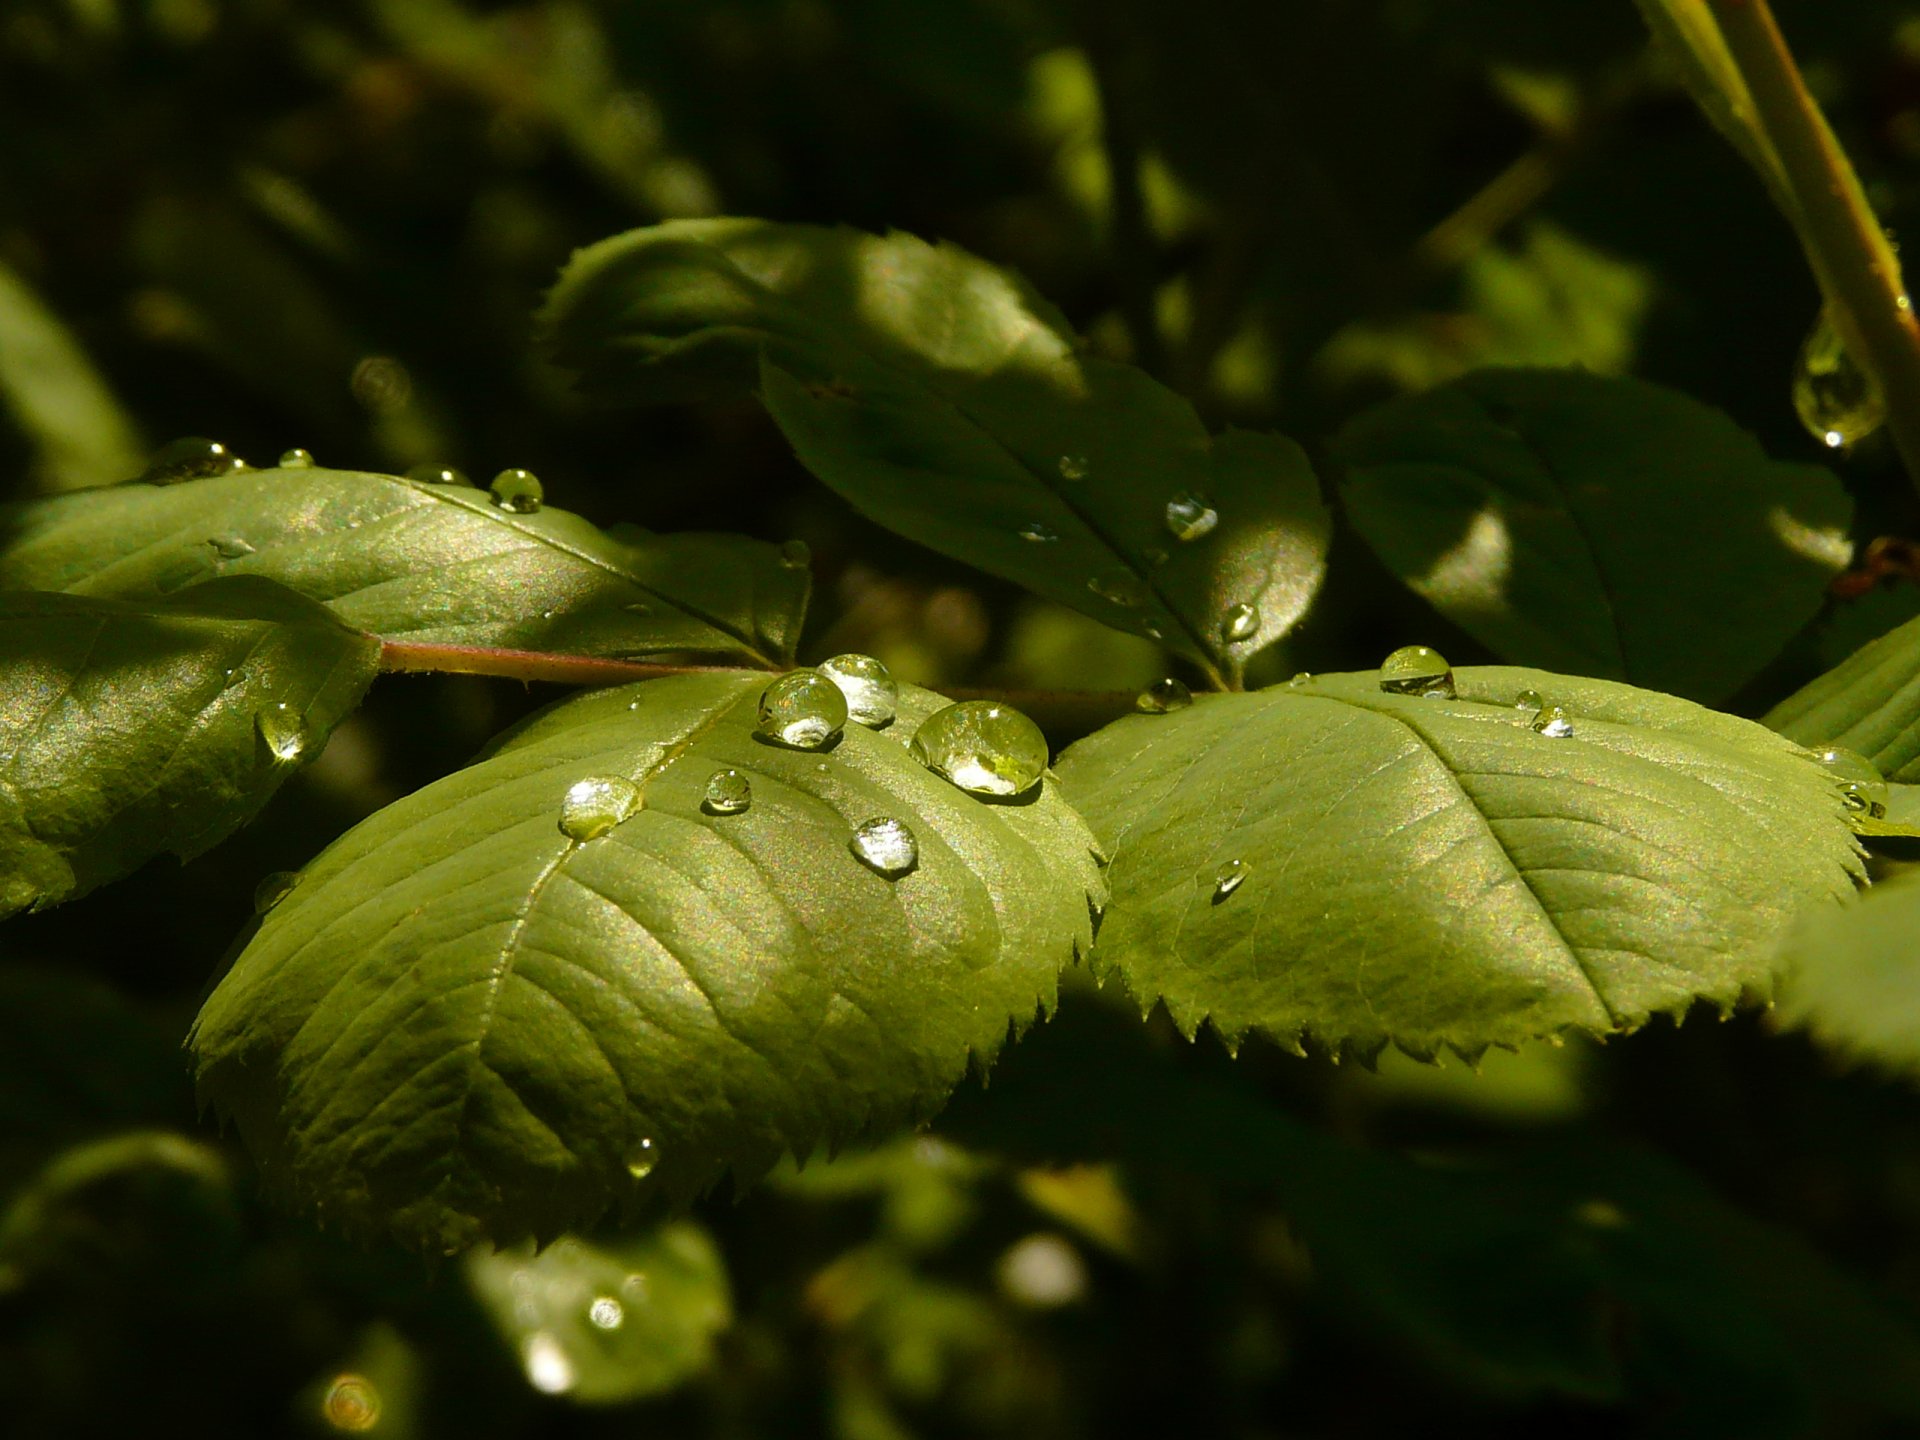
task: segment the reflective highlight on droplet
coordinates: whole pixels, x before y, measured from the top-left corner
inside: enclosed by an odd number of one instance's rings
[[[1136,710],[1149,714],[1165,714],[1188,707],[1193,702],[1190,688],[1176,678],[1168,677],[1154,682],[1141,691],[1136,698]]]
[[[137,480],[154,485],[168,485],[194,479],[228,474],[245,467],[245,463],[224,444],[204,437],[183,437],[166,444],[154,454]]]
[[[1235,858],[1224,862],[1213,875],[1211,899],[1214,904],[1220,903],[1240,888],[1247,878],[1251,868],[1245,860]]]
[[[1886,782],[1873,762],[1857,752],[1843,747],[1829,746],[1814,751],[1814,758],[1840,785],[1842,797],[1849,811],[1870,818],[1885,818],[1890,793]]]
[[[1852,359],[1824,307],[1797,356],[1792,389],[1794,407],[1803,425],[1814,438],[1830,448],[1842,448],[1868,436],[1883,425],[1886,412],[1884,395],[1869,373]]]
[[[641,808],[642,800],[638,787],[630,780],[620,776],[601,775],[582,778],[569,787],[562,800],[558,827],[570,839],[577,842],[591,841],[606,834]]]
[[[1032,720],[1013,707],[996,701],[972,700],[949,705],[929,716],[913,737],[910,749],[917,759],[964,790],[981,795],[1011,796],[1023,793],[1039,782],[1046,769],[1048,750],[1044,736]]]
[[[316,464],[314,455],[305,449],[295,447],[282,452],[278,459],[278,468],[287,469],[300,469],[311,468]]]
[[[1170,533],[1180,542],[1192,542],[1209,534],[1217,525],[1219,518],[1217,511],[1202,498],[1190,492],[1182,492],[1167,501],[1164,512],[1165,524]]]
[[[435,464],[421,464],[412,467],[405,472],[405,478],[419,483],[460,486],[467,486],[470,482],[464,472],[448,466]]]
[[[1430,647],[1417,645],[1403,647],[1393,652],[1382,662],[1379,672],[1379,689],[1388,693],[1452,699],[1456,698],[1454,678],[1449,664],[1443,655]]]
[[[707,781],[701,807],[709,813],[717,815],[733,815],[746,811],[751,803],[751,784],[749,778],[737,769],[728,768],[715,771]]]
[[[524,514],[537,512],[544,503],[543,485],[532,472],[518,467],[501,470],[490,483],[489,492],[494,505],[511,513]]]
[[[1258,608],[1252,604],[1240,603],[1229,608],[1222,620],[1220,630],[1222,638],[1229,643],[1240,643],[1253,638],[1261,626],[1262,618]]]
[[[273,758],[280,763],[291,763],[299,760],[307,748],[309,737],[304,718],[296,708],[286,702],[272,702],[255,714],[255,727]]]
[[[1555,739],[1572,737],[1575,728],[1566,711],[1561,706],[1549,704],[1541,707],[1531,722],[1532,729],[1545,737]]]
[[[762,737],[789,748],[810,750],[822,748],[838,737],[851,716],[846,698],[838,686],[814,670],[796,670],[768,684],[760,699],[756,729]]]
[[[897,712],[898,686],[884,664],[870,656],[858,654],[842,654],[822,662],[816,669],[839,688],[845,697],[851,719],[869,728],[881,728],[892,722]]]
[[[917,840],[909,827],[897,818],[879,817],[863,822],[854,832],[849,844],[850,851],[867,867],[886,879],[897,879],[911,872],[918,864]]]

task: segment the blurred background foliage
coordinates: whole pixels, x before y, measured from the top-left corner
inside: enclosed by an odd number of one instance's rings
[[[1789,372],[1818,302],[1788,229],[1647,49],[1628,0],[1182,0],[8,0],[0,20],[0,475],[15,496],[125,479],[158,440],[207,433],[260,460],[296,444],[346,468],[531,466],[555,501],[600,521],[806,539],[820,580],[806,655],[864,649],[921,683],[1122,687],[1162,673],[1157,652],[877,532],[808,480],[752,405],[612,415],[585,408],[533,344],[529,315],[573,247],[667,217],[734,212],[943,236],[1024,273],[1092,338],[1184,389],[1211,421],[1284,428],[1312,449],[1361,404],[1491,363],[1573,364],[1654,378],[1726,408],[1782,458],[1817,458],[1788,404]],[[197,1123],[177,1041],[266,872],[298,866],[354,819],[456,764],[552,692],[451,677],[391,678],[244,842],[0,931],[0,1412],[10,1433],[461,1436],[1342,1436],[1472,1427],[1484,1435],[1895,1435],[1920,1431],[1920,1104],[1909,1090],[1834,1067],[1752,1015],[1432,1071],[1387,1057],[1376,1073],[1181,1040],[1086,986],[928,1134],[793,1171],[670,1229],[443,1264],[352,1250],[259,1204],[245,1155]],[[1780,20],[1896,235],[1920,216],[1920,4],[1778,0]],[[1267,669],[1352,668],[1411,638],[1484,659],[1342,534],[1320,606]],[[1920,604],[1900,576],[1829,614],[1741,704],[1749,713]],[[1916,525],[1892,455],[1871,441],[1838,459],[1870,538]]]

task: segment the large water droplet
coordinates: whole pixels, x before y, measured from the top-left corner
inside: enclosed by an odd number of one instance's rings
[[[1025,541],[1038,544],[1055,543],[1060,538],[1057,532],[1050,527],[1040,522],[1034,521],[1023,525],[1018,532],[1019,537]]]
[[[537,513],[544,501],[544,492],[541,483],[533,473],[523,468],[516,468],[501,470],[490,483],[489,492],[494,504],[504,510],[518,514]]]
[[[289,448],[278,457],[278,468],[287,469],[300,469],[313,468],[316,462],[312,453],[305,448]]]
[[[1247,861],[1238,858],[1228,860],[1218,867],[1213,877],[1211,897],[1212,903],[1218,904],[1234,893],[1246,881],[1251,869]]]
[[[637,786],[623,776],[587,776],[570,786],[563,796],[558,824],[561,831],[573,841],[586,842],[603,836],[642,807],[642,796]]]
[[[285,899],[299,881],[298,872],[286,871],[274,871],[265,876],[256,886],[253,897],[254,912],[258,916],[264,916]]]
[[[405,473],[405,478],[419,483],[464,486],[470,483],[464,472],[452,467],[431,463],[412,466]]]
[[[732,815],[746,811],[751,803],[751,784],[749,778],[737,769],[728,768],[715,771],[707,782],[702,800],[703,809],[714,815]]]
[[[763,691],[759,704],[757,730],[761,736],[790,748],[810,750],[822,748],[837,738],[848,721],[850,712],[845,695],[837,685],[814,670],[797,670],[775,680]]]
[[[655,1142],[650,1138],[642,1138],[627,1159],[627,1169],[630,1176],[636,1181],[643,1180],[651,1174],[657,1165],[659,1157]]]
[[[1522,710],[1536,712],[1542,709],[1545,704],[1544,698],[1539,691],[1531,688],[1524,688],[1515,695],[1514,708]]]
[[[897,879],[913,870],[918,862],[917,842],[910,828],[900,820],[885,817],[871,819],[861,824],[854,832],[849,845],[852,852],[862,863],[884,878]]]
[[[1533,730],[1548,738],[1570,738],[1574,732],[1574,726],[1566,711],[1561,706],[1549,704],[1540,708],[1531,723]]]
[[[1079,454],[1067,454],[1059,457],[1057,464],[1058,472],[1062,478],[1071,481],[1084,480],[1091,470],[1086,456]]]
[[[273,702],[261,709],[255,716],[256,729],[274,759],[282,763],[293,763],[302,757],[310,740],[304,718],[298,709],[286,702]]]
[[[1792,388],[1793,404],[1804,426],[1815,439],[1834,449],[1850,445],[1877,430],[1885,420],[1885,398],[1871,376],[1853,360],[1824,308],[1798,354]]]
[[[1167,529],[1181,542],[1190,542],[1204,537],[1216,527],[1219,517],[1217,511],[1202,498],[1190,492],[1181,492],[1166,503],[1164,517]]]
[[[929,716],[916,733],[910,747],[916,758],[964,790],[982,795],[1009,796],[1021,794],[1040,781],[1046,767],[1049,751],[1044,737],[1032,720],[1013,707],[996,701],[972,700],[949,705]]]
[[[1128,575],[1093,577],[1087,581],[1087,587],[1091,592],[1110,603],[1123,608],[1136,608],[1145,600],[1146,588],[1143,582],[1136,577]]]
[[[816,669],[841,690],[846,699],[850,716],[854,721],[871,728],[885,727],[895,718],[898,700],[898,686],[884,664],[869,656],[858,654],[843,654],[822,662]]]
[[[1843,798],[1850,811],[1871,818],[1883,818],[1886,813],[1889,796],[1888,786],[1877,767],[1863,755],[1850,749],[1830,746],[1814,751],[1814,758],[1839,782]]]
[[[621,1301],[612,1296],[602,1295],[594,1298],[588,1307],[588,1321],[599,1330],[609,1331],[619,1329],[625,1319],[625,1308]]]
[[[1252,639],[1260,629],[1262,618],[1257,606],[1246,603],[1239,603],[1229,608],[1222,619],[1220,630],[1222,638],[1229,643],[1239,643]]]
[[[1449,664],[1445,657],[1431,647],[1417,645],[1403,647],[1393,652],[1382,662],[1379,672],[1379,686],[1383,692],[1447,699],[1456,699],[1454,678]]]
[[[242,537],[236,536],[223,536],[210,539],[208,543],[220,560],[237,560],[256,553],[256,547]]]
[[[1167,677],[1154,682],[1141,691],[1136,698],[1136,709],[1142,713],[1155,714],[1165,714],[1188,707],[1193,702],[1189,687],[1177,679]]]
[[[202,437],[185,437],[170,442],[155,453],[138,479],[149,484],[168,485],[194,479],[228,474],[245,467],[245,463],[223,443]]]

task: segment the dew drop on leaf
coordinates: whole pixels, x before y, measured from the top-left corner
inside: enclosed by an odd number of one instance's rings
[[[1046,769],[1048,750],[1044,736],[1031,719],[1013,707],[996,701],[970,700],[943,707],[921,724],[909,747],[916,759],[964,790],[981,795],[1011,796],[1023,793],[1039,782]]]
[[[1516,709],[1536,712],[1544,708],[1545,702],[1539,691],[1531,688],[1525,688],[1518,692],[1513,703]]]
[[[194,479],[228,474],[245,467],[245,463],[223,443],[202,437],[184,437],[170,442],[155,453],[138,480],[155,485],[168,485]]]
[[[1238,858],[1225,861],[1213,874],[1211,902],[1218,904],[1234,893],[1245,881],[1250,871],[1249,863]]]
[[[414,466],[405,472],[405,478],[419,483],[464,486],[470,483],[464,472],[448,466],[428,463]]]
[[[265,876],[257,885],[253,897],[254,912],[258,916],[264,916],[279,904],[292,891],[299,879],[298,873],[290,871],[274,871]]]
[[[725,768],[714,772],[707,781],[701,806],[708,812],[717,815],[732,815],[746,811],[751,803],[751,785],[748,777],[737,769]]]
[[[1801,422],[1814,438],[1832,449],[1849,446],[1877,430],[1885,420],[1885,398],[1870,374],[1853,361],[1824,307],[1798,354],[1792,388],[1793,403]]]
[[[1145,598],[1145,585],[1133,575],[1112,577],[1092,577],[1087,582],[1087,588],[1093,593],[1112,604],[1129,609],[1138,607]]]
[[[1445,699],[1456,699],[1454,678],[1449,662],[1438,651],[1426,646],[1416,645],[1402,647],[1393,652],[1382,662],[1379,672],[1379,685],[1382,692]]]
[[[1237,643],[1247,641],[1256,635],[1262,623],[1262,617],[1257,607],[1247,603],[1239,603],[1229,608],[1222,620],[1220,632],[1224,640],[1230,643]]]
[[[1312,683],[1313,677],[1312,672],[1302,671],[1296,673],[1288,680],[1287,685],[1289,689],[1298,689],[1303,688]]]
[[[1839,783],[1843,799],[1850,811],[1871,818],[1885,818],[1889,796],[1887,784],[1873,762],[1852,749],[1830,746],[1814,751],[1814,758]]]
[[[817,750],[837,738],[850,718],[846,698],[838,686],[815,670],[796,670],[768,684],[760,699],[756,730],[762,737],[792,749]]]
[[[1555,739],[1572,737],[1575,728],[1566,711],[1561,706],[1548,704],[1540,708],[1531,723],[1534,730],[1545,737]]]
[[[871,728],[881,728],[891,723],[896,716],[899,688],[885,665],[872,657],[859,654],[842,654],[822,662],[816,669],[841,690],[846,700],[850,716],[854,721]]]
[[[307,749],[309,737],[304,718],[296,708],[286,702],[272,702],[255,714],[255,728],[275,761],[282,763],[292,763],[299,760]]]
[[[1073,454],[1059,456],[1057,464],[1058,472],[1062,478],[1071,481],[1079,481],[1085,479],[1090,471],[1089,463],[1085,455]]]
[[[1206,536],[1216,527],[1219,517],[1217,511],[1202,498],[1190,492],[1181,492],[1166,503],[1164,514],[1165,524],[1170,533],[1180,542],[1191,542]]]
[[[208,543],[220,560],[237,560],[256,553],[256,547],[242,537],[236,536],[224,536],[211,538]]]
[[[1167,677],[1154,682],[1141,691],[1136,698],[1136,709],[1142,713],[1155,714],[1164,714],[1185,708],[1193,703],[1190,688],[1176,678]]]
[[[898,819],[881,817],[867,820],[854,830],[849,846],[853,854],[870,869],[887,879],[897,879],[912,871],[918,863],[917,841],[910,828]]]
[[[1045,524],[1035,521],[1023,525],[1017,533],[1022,540],[1035,544],[1056,543],[1060,538],[1057,532]]]
[[[653,1140],[649,1138],[642,1138],[627,1159],[627,1170],[632,1179],[637,1181],[646,1179],[652,1172],[658,1162],[658,1151]]]
[[[537,512],[544,504],[544,492],[541,483],[533,473],[523,468],[516,468],[501,470],[490,483],[489,492],[494,504],[502,509],[514,514],[527,514]]]
[[[312,468],[315,464],[315,458],[311,452],[303,448],[289,448],[278,457],[278,468],[287,469],[303,469]]]
[[[577,842],[590,841],[606,834],[641,808],[641,793],[631,780],[617,776],[589,776],[573,783],[563,795],[558,826],[568,838]]]

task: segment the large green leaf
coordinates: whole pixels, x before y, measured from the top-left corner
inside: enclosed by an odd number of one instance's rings
[[[1088,357],[1060,315],[1018,280],[956,248],[906,237],[733,219],[674,222],[616,237],[578,253],[556,287],[545,315],[560,360],[583,371],[590,388],[655,402],[758,386],[803,463],[878,523],[1119,628],[1161,640],[1224,679],[1237,676],[1247,656],[1287,632],[1311,600],[1322,574],[1329,522],[1312,472],[1300,448],[1280,436],[1233,431],[1210,439],[1188,403],[1137,369]],[[1170,527],[1169,505],[1182,529],[1199,532],[1183,543]]]
[[[258,577],[232,577],[147,605],[38,592],[0,594],[0,916],[66,900],[130,871],[165,850],[190,859],[251,818],[299,763],[316,755],[332,727],[356,705],[377,672],[379,643],[298,594]]]
[[[1341,494],[1356,527],[1394,573],[1464,629],[1509,661],[1624,680],[1709,701],[1722,700],[1757,673],[1818,611],[1827,581],[1847,562],[1851,503],[1837,479],[1824,468],[1775,462],[1724,415],[1676,393],[1639,381],[1568,370],[1478,371],[1453,383],[1379,406],[1356,419],[1335,442],[1347,468]]]
[[[1782,1023],[1804,1027],[1823,1044],[1846,1055],[1920,1079],[1920,874],[1910,872],[1874,887],[1844,909],[1809,916],[1795,931],[1787,950],[1792,965],[1782,989],[1778,1011]]]
[[[849,727],[829,751],[782,750],[753,733],[762,677],[706,674],[593,693],[547,710],[486,759],[372,816],[322,854],[265,923],[204,1007],[193,1038],[203,1092],[232,1115],[272,1178],[351,1228],[388,1228],[411,1243],[443,1248],[574,1227],[611,1204],[677,1200],[712,1184],[727,1167],[751,1177],[778,1158],[931,1112],[970,1063],[982,1064],[1053,995],[1058,970],[1090,941],[1090,905],[1104,896],[1088,830],[1047,781],[1026,804],[984,804],[916,763],[904,743],[941,697],[909,688],[889,730]],[[645,803],[602,837],[576,843],[557,824],[569,787],[592,775],[631,779]],[[918,868],[892,881],[866,868],[848,849],[854,828],[875,816],[902,819],[918,838]],[[750,778],[751,806],[728,816],[702,809],[708,779],[725,767]]]
[[[1899,626],[1858,649],[1843,662],[1782,701],[1764,717],[1764,723],[1789,738],[1809,746],[1840,745],[1865,755],[1891,780],[1907,783],[1920,782],[1920,618]]]
[[[37,502],[0,517],[0,530],[12,530],[0,559],[0,585],[137,599],[164,595],[214,575],[265,575],[324,602],[347,622],[387,639],[627,657],[694,651],[776,664],[789,658],[808,596],[809,574],[764,543],[726,534],[651,535],[628,529],[617,539],[572,513],[549,506],[524,514],[495,505],[484,490],[359,472],[304,468],[245,471],[168,486],[131,485]]]
[[[1120,974],[1144,1005],[1160,998],[1186,1031],[1208,1019],[1231,1040],[1254,1028],[1292,1046],[1305,1040],[1368,1051],[1390,1040],[1419,1055],[1447,1045],[1467,1052],[1565,1030],[1622,1031],[1703,997],[1725,1006],[1770,984],[1772,946],[1799,908],[1849,894],[1862,869],[1838,788],[1804,752],[1756,725],[1651,691],[1503,666],[1457,671],[1460,700],[1382,693],[1373,673],[1336,675],[1252,694],[1202,697],[1173,715],[1127,717],[1072,748],[1061,762],[1061,783],[1113,849],[1112,894],[1093,959],[1097,971]],[[1554,739],[1532,729],[1533,712],[1511,703],[1521,688],[1536,688],[1570,713],[1573,735]]]

